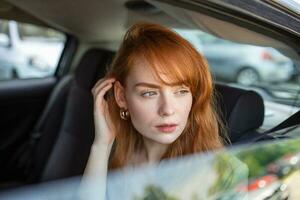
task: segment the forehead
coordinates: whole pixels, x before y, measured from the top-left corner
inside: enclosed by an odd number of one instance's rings
[[[137,59],[134,63],[130,70],[129,74],[127,78],[127,82],[128,84],[133,83],[142,82],[140,81],[146,82],[163,84],[159,78],[151,67],[145,60],[141,59]],[[161,79],[166,80],[168,80],[166,75],[161,72],[158,72],[159,75]]]

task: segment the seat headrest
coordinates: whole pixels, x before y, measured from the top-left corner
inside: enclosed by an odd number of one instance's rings
[[[229,137],[232,143],[236,141],[241,137],[248,131],[255,130],[260,127],[263,123],[264,117],[264,105],[262,97],[258,93],[254,91],[241,89],[223,85],[216,84],[217,100],[221,110],[221,117],[223,117],[228,127]]]
[[[85,89],[90,90],[93,86],[95,84],[96,80],[105,75],[107,66],[111,61],[114,55],[115,54],[111,51],[102,49],[89,49],[88,51],[84,53],[76,69],[75,74],[75,79],[80,86]]]

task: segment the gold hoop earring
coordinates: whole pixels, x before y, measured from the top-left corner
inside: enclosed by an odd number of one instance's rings
[[[128,120],[129,118],[129,111],[124,109],[125,108],[121,108],[120,111],[120,117],[124,120]]]

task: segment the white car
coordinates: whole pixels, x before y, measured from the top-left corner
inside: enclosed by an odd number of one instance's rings
[[[211,70],[217,80],[236,82],[243,85],[251,85],[260,82],[283,82],[289,80],[292,76],[294,72],[293,62],[285,56],[273,48],[267,47],[261,47],[252,45],[240,44],[216,38],[206,33],[195,30],[184,30],[176,29],[177,32],[192,43],[196,49],[204,55],[208,61]]]
[[[3,30],[0,33],[0,80],[6,79],[19,78],[24,78],[43,77],[51,75],[54,73],[64,46],[64,41],[60,39],[55,38],[41,33],[49,33],[50,29],[43,28],[36,26],[31,26],[23,24],[18,23],[13,21],[0,20],[0,30]],[[32,34],[37,32],[41,35],[36,34],[32,36],[32,35],[26,37],[26,28],[30,30]]]

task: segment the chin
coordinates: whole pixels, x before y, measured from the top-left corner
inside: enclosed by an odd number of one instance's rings
[[[154,142],[155,140],[157,143],[166,144],[171,144],[179,137],[172,135],[164,135],[158,138],[155,138]]]

